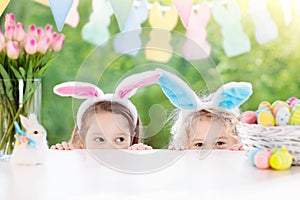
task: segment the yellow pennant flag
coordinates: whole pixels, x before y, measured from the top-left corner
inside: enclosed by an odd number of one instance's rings
[[[41,4],[45,6],[50,6],[48,0],[33,0],[36,2]]]
[[[0,17],[4,11],[9,3],[11,1],[9,0],[0,0]]]

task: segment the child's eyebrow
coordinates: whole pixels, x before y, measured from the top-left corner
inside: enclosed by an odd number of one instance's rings
[[[130,136],[129,134],[122,132],[114,134],[117,136],[125,136],[129,135]]]
[[[199,141],[199,142],[203,142],[205,140],[201,139],[193,139],[192,142]]]
[[[105,135],[101,132],[92,132],[91,135],[94,135],[103,136]]]
[[[221,137],[216,138],[219,139],[224,139],[224,140],[229,138],[225,136],[221,136]]]

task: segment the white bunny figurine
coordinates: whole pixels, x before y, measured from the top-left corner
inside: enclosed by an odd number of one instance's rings
[[[21,130],[17,122],[15,122],[16,132],[15,136],[16,140],[13,152],[11,156],[11,164],[29,165],[33,165],[42,164],[45,162],[48,147],[46,137],[47,133],[43,126],[39,123],[35,114],[30,114],[28,118],[24,117],[25,116],[20,115],[21,125],[26,129],[26,133]]]

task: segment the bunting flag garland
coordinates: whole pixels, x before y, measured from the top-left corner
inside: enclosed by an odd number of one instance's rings
[[[195,0],[173,0],[174,7],[175,7],[184,27],[187,28],[189,24],[191,12],[194,10],[192,10],[193,2]]]
[[[8,5],[10,1],[11,0],[0,0],[0,17]]]
[[[275,39],[278,37],[278,30],[276,25],[272,20],[270,15],[267,9],[267,1],[265,0],[249,0],[248,14],[251,16],[255,26],[255,35],[256,39],[259,44],[263,44]]]
[[[155,2],[157,3],[154,3],[152,9],[150,10],[149,17],[149,22],[153,29],[150,33],[150,39],[146,46],[145,54],[147,59],[150,60],[161,62],[168,62],[169,60],[172,56],[172,46],[170,45],[171,37],[171,33],[170,31],[176,26],[178,18],[176,11],[173,6],[172,8],[163,15],[162,12],[159,7],[160,7],[159,3]]]
[[[207,39],[206,27],[210,19],[210,12],[220,27],[223,38],[222,45],[226,56],[231,57],[237,56],[248,52],[252,49],[249,37],[244,31],[241,22],[242,16],[248,15],[252,18],[255,28],[254,32],[256,40],[260,44],[264,44],[277,38],[279,34],[277,25],[270,15],[267,5],[267,0],[218,0],[195,5],[194,0],[172,0],[174,6],[160,6],[158,2],[151,4],[146,0],[92,0],[93,10],[89,18],[89,22],[85,24],[82,30],[82,38],[93,45],[101,45],[108,41],[110,36],[109,28],[111,15],[114,14],[121,32],[114,39],[113,43],[115,51],[122,54],[135,55],[137,54],[142,45],[140,35],[142,31],[141,25],[148,19],[150,24],[153,29],[150,33],[150,38],[146,46],[145,55],[147,59],[162,62],[167,62],[172,57],[171,32],[176,25],[179,17],[186,31],[187,38],[182,47],[183,56],[187,59],[192,60],[199,60],[207,58],[210,55],[211,47]],[[77,27],[80,18],[78,10],[79,0],[32,0],[46,6],[50,6],[58,31],[62,31],[64,24],[67,24],[74,28]],[[281,7],[285,25],[289,26],[300,5],[299,0],[278,0]],[[0,17],[10,1],[11,0],[0,0]]]
[[[50,7],[55,20],[56,25],[59,32],[61,32],[63,28],[65,21],[66,18],[72,5],[73,1],[74,0],[49,0]]]
[[[243,31],[243,27],[240,21],[241,19],[241,12],[238,6],[234,0],[228,0],[226,6],[228,7],[226,8],[219,2],[215,2],[212,8],[212,12],[213,16],[217,23],[221,26],[222,30],[223,40],[223,47],[226,55],[229,57],[237,56],[250,51],[251,46],[249,38]]]
[[[132,7],[132,9],[128,17],[123,31],[115,37],[113,45],[114,45],[114,48],[117,53],[132,55],[136,55],[141,47],[142,43],[140,38],[140,34],[142,30],[141,28],[141,24],[147,19],[148,15],[148,13],[147,0],[143,0],[136,6]]]
[[[109,2],[106,0],[94,0],[92,1],[93,11],[90,16],[89,21],[87,24],[85,24],[82,30],[82,35],[83,39],[92,44],[97,45],[101,45],[105,43],[105,42],[109,40],[110,34],[108,27],[110,23],[110,17],[113,13],[112,9]]]
[[[206,38],[207,37],[206,26],[208,24],[210,16],[210,9],[207,3],[202,3],[197,10],[197,13],[192,12],[191,15],[189,26],[187,28],[186,35],[187,39],[183,46],[183,54],[186,59],[191,60],[199,60],[207,58],[209,56],[211,48]]]
[[[111,6],[113,10],[117,20],[119,27],[120,30],[123,31],[127,18],[128,17],[131,10],[133,4],[133,0],[110,0]]]
[[[65,23],[74,28],[76,28],[79,22],[80,18],[78,11],[79,0],[74,0],[74,1],[66,18]]]
[[[280,3],[282,7],[283,13],[285,24],[287,26],[289,25],[292,20],[292,9],[290,4],[290,0],[279,0]]]

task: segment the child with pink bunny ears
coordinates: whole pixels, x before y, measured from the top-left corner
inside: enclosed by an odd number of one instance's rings
[[[102,90],[93,84],[80,82],[66,82],[55,86],[53,92],[61,96],[70,96],[79,99],[86,99],[79,107],[76,118],[76,123],[70,142],[64,142],[51,146],[51,149],[63,150],[82,149],[110,149],[115,148],[137,150],[149,150],[153,147],[140,143],[141,133],[138,114],[136,108],[129,99],[138,89],[155,83],[160,75],[156,72],[152,71],[148,71],[127,77],[117,87],[115,94],[104,94]]]

